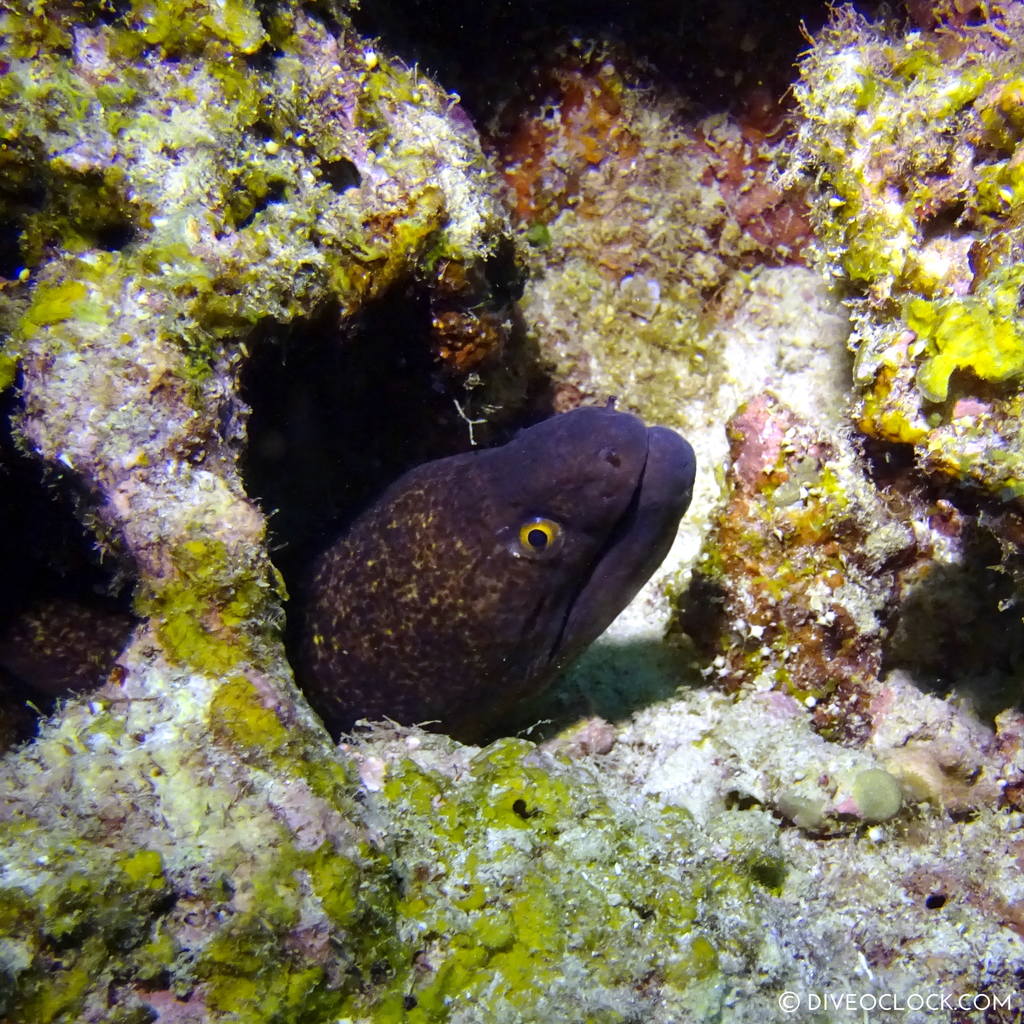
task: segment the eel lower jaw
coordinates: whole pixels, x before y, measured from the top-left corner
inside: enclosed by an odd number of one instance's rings
[[[648,449],[629,504],[613,528],[594,561],[568,612],[558,640],[552,649],[552,661],[560,668],[565,667],[607,628],[653,574],[666,556],[676,535],[679,522],[689,504],[694,480],[695,460],[691,446],[672,430],[657,427],[648,429]]]

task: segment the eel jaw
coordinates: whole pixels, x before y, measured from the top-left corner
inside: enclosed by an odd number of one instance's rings
[[[680,520],[690,504],[695,474],[695,457],[691,446],[675,431],[662,427],[648,428],[647,455],[629,504],[611,532],[572,604],[551,653],[551,661],[559,669],[564,668],[604,631],[644,585],[665,558],[675,538]]]

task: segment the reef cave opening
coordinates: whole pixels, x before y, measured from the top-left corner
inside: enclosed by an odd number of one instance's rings
[[[311,558],[388,485],[411,467],[426,461],[504,440],[510,431],[549,412],[549,395],[528,342],[516,331],[505,351],[474,373],[455,375],[432,350],[429,295],[419,286],[396,289],[365,309],[354,322],[341,325],[336,307],[295,325],[267,329],[250,343],[253,352],[242,377],[242,397],[250,409],[247,445],[241,465],[246,490],[268,516],[271,554],[294,598]]]

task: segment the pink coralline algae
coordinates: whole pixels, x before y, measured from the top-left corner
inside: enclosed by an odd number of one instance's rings
[[[770,394],[762,394],[744,405],[728,425],[731,458],[728,500],[716,516],[688,596],[683,599],[676,623],[696,643],[708,679],[732,692],[744,687],[787,692],[804,706],[818,731],[831,738],[862,741],[870,732],[870,685],[881,672],[885,618],[896,598],[896,565],[913,553],[913,534],[894,518],[858,468],[852,451],[842,438],[819,433]]]

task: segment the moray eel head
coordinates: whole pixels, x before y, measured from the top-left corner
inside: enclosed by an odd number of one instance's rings
[[[431,722],[462,740],[475,740],[494,730],[513,703],[538,692],[605,629],[651,575],[667,553],[691,497],[695,464],[691,446],[670,429],[646,426],[634,416],[609,409],[583,407],[528,428],[502,447],[448,457],[417,467],[398,480],[318,559],[305,597],[298,666],[301,685],[334,734],[347,730],[358,718],[390,718],[404,723]]]

